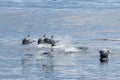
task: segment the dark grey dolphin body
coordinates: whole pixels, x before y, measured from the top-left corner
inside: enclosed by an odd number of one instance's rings
[[[56,46],[56,43],[60,41],[58,41],[53,39],[53,34],[50,39],[43,40],[49,44],[51,44],[51,46]]]
[[[100,61],[102,62],[110,60],[109,59],[109,54],[110,54],[112,53],[108,50],[101,50],[99,51],[100,55]]]
[[[38,44],[47,43],[47,44],[51,44],[51,46],[56,46],[56,44],[58,41],[53,39],[53,35],[52,34],[51,38],[43,38],[45,39],[40,38],[38,41]]]
[[[39,38],[37,42],[39,44],[45,43],[44,42],[45,34],[41,37],[43,38]]]
[[[40,40],[39,38],[37,43],[39,44],[44,43],[44,41],[41,37]]]
[[[50,44],[49,39],[48,38],[44,38],[43,40],[45,44],[46,43]]]
[[[27,36],[27,37],[23,39],[22,44],[22,45],[29,44],[34,42],[35,41],[30,39],[30,35]]]
[[[50,46],[56,46],[57,41],[54,40],[54,39],[50,39],[49,38],[48,43],[52,45]]]

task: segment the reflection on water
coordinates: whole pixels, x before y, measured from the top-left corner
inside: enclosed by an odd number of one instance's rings
[[[39,78],[40,77],[42,79],[49,79],[51,74],[52,74],[53,71],[54,73],[54,63],[53,59],[54,57],[52,53],[52,49],[50,52],[39,52],[37,56],[37,58],[35,58],[35,55],[31,54],[24,54],[24,55],[21,61],[22,61],[22,71],[23,75],[24,75],[28,78],[29,78],[35,74],[39,75],[40,74]]]
[[[104,64],[108,64],[109,61],[107,60],[103,61],[101,61],[99,62],[103,65]]]
[[[37,58],[37,62],[39,65],[40,63],[42,67],[42,71],[43,70],[47,72],[53,72],[54,70],[54,64],[53,57],[54,57],[52,53],[53,52],[45,52],[43,53],[41,58]]]
[[[88,56],[92,56],[91,57],[93,56],[87,53],[85,52],[87,51],[81,51],[81,53],[67,52],[62,52],[62,53],[54,49],[41,48],[41,49],[36,50],[38,51],[32,51],[36,53],[34,53],[30,54],[32,53],[25,53],[21,61],[22,61],[22,72],[25,77],[25,78],[30,79],[30,78],[35,79],[35,78],[40,79],[47,80],[45,79],[54,80],[58,79],[59,80],[64,79],[62,80],[71,79],[85,79],[83,78],[87,79],[87,75],[89,74],[89,68],[91,72],[91,70],[93,70],[95,69],[91,67],[94,66],[90,64],[88,65],[88,64],[87,61],[92,58],[88,58]],[[88,68],[87,65],[90,66]],[[90,69],[91,68],[93,69]],[[34,77],[31,77],[32,76]]]

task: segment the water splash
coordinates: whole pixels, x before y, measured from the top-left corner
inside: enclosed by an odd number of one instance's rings
[[[55,50],[53,51],[57,51],[60,52],[58,51],[67,53],[71,52],[69,53],[73,52],[71,53],[82,51],[82,50],[77,47],[76,48],[74,43],[76,42],[74,42],[72,37],[67,36],[63,37],[58,36],[54,39],[56,40],[60,41],[59,42],[55,44],[57,45],[52,47],[50,44],[42,43],[44,44],[39,44],[38,46],[37,41],[37,39],[33,39],[37,42],[35,42],[29,45],[26,45],[33,48],[34,47],[35,49],[35,47],[40,50],[51,49]]]
[[[79,50],[74,47],[67,47],[69,48],[65,48],[65,52],[77,52],[81,50]]]

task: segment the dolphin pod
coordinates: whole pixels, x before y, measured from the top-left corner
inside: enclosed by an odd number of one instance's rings
[[[43,38],[39,38],[37,42],[38,44],[47,43],[47,44],[51,44],[51,46],[56,46],[56,44],[58,41],[53,39],[53,35],[52,34],[51,38],[46,38],[44,34]]]
[[[47,38],[45,35],[45,34],[41,37],[43,38],[39,38],[37,41],[38,46],[40,44],[50,44],[52,47],[57,45],[55,44],[60,41],[53,39],[53,35],[52,34],[51,38]],[[103,49],[99,51],[100,56],[100,60],[99,58],[100,62],[107,62],[109,59],[109,54],[110,54],[112,53],[108,50],[105,50]],[[27,36],[27,37],[23,39],[22,44],[23,45],[27,45],[32,43],[36,41],[32,39],[31,40],[30,35]],[[78,47],[78,49],[83,49],[88,50],[88,48],[84,47]]]
[[[56,43],[60,41],[58,41],[53,39],[53,35],[52,34],[51,38],[47,38],[46,39],[45,34],[41,37],[43,38],[39,38],[37,42],[37,44],[50,44],[52,46],[56,46]],[[32,43],[36,41],[34,39],[33,41],[30,37],[30,35],[27,36],[27,37],[23,39],[22,44],[23,45],[27,45]]]

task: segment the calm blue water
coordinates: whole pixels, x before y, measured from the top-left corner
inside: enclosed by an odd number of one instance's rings
[[[0,0],[0,80],[103,80],[101,79],[108,80],[120,80],[120,52],[120,0],[34,0]],[[51,50],[51,47],[44,45],[38,45],[34,43],[30,45],[22,46],[21,43],[23,38],[30,34],[33,39],[37,39],[41,37],[45,33],[47,37],[54,35],[54,38],[61,41],[59,45]],[[109,63],[104,64],[99,63],[99,55],[98,51],[101,49],[109,49],[113,53],[110,57]],[[76,49],[78,47],[88,47],[89,49],[85,51]],[[42,54],[46,52],[50,53],[46,55]],[[107,39],[109,40],[102,40]]]

